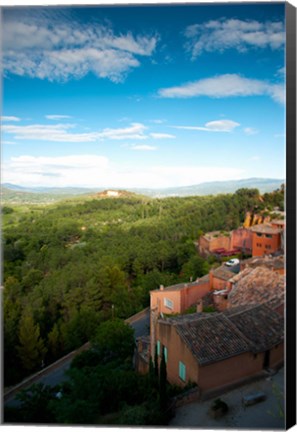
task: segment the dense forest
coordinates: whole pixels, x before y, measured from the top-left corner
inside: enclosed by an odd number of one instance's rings
[[[246,210],[270,211],[276,206],[284,208],[284,186],[279,190],[260,196],[258,189],[241,189],[233,194],[212,196],[156,199],[130,194],[119,198],[80,198],[49,205],[4,206],[2,210],[4,269],[3,273],[4,337],[4,385],[9,386],[93,338],[99,325],[112,317],[125,318],[149,305],[149,291],[158,288],[159,284],[167,285],[198,277],[207,273],[212,262],[199,257],[194,243],[203,232],[215,230],[231,230],[242,224]]]

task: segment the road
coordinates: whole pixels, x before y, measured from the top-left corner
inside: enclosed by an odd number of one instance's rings
[[[56,367],[50,369],[48,373],[45,373],[39,376],[34,379],[34,383],[40,383],[47,385],[52,386],[52,387],[68,379],[66,373],[70,366],[73,356],[61,364]],[[149,318],[149,310],[147,310],[145,314],[139,318],[135,319],[130,325],[135,331],[135,338],[141,336],[145,336],[149,335],[149,327],[150,323]],[[18,405],[19,403],[15,398],[16,393],[12,393],[11,397],[5,398],[5,405],[14,406]],[[33,384],[32,380],[28,386],[28,387]]]
[[[140,318],[136,321],[132,323],[131,324],[135,331],[135,338],[142,336],[148,336],[150,333],[150,318],[149,309],[144,316]]]

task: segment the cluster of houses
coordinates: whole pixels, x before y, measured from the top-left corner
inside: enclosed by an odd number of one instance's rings
[[[214,391],[219,392],[240,384],[250,379],[276,370],[284,364],[284,329],[285,263],[283,251],[283,237],[285,226],[282,219],[240,228],[227,235],[223,233],[221,243],[211,232],[199,238],[199,248],[210,253],[217,249],[231,250],[235,247],[244,250],[249,247],[251,258],[243,260],[238,264],[230,267],[224,264],[210,270],[208,274],[194,281],[166,287],[162,286],[150,292],[150,336],[138,339],[136,366],[140,374],[148,371],[150,358],[160,361],[164,352],[167,369],[167,378],[170,383],[185,387],[190,382],[196,384],[201,395]]]
[[[272,254],[278,251],[284,251],[284,236],[285,224],[283,212],[278,212],[279,219],[272,219],[268,216],[252,215],[248,212],[243,226],[236,229],[230,232],[216,231],[207,233],[201,236],[198,243],[198,247],[200,254],[207,256],[211,254],[223,257],[242,252],[248,255],[257,256],[261,256],[267,254]]]

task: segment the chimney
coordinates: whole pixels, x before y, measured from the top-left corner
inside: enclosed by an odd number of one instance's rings
[[[196,308],[196,312],[198,313],[202,313],[203,311],[203,302],[201,298],[197,303]]]
[[[159,287],[160,291],[162,291],[164,290],[164,285],[160,285],[160,289]]]

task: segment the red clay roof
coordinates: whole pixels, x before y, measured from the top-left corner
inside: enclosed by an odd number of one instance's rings
[[[182,323],[176,325],[176,330],[195,357],[200,365],[204,365],[225,359],[249,351],[249,345],[239,333],[231,322],[222,314],[209,314],[209,316],[201,316],[191,321]]]
[[[272,269],[281,269],[285,267],[285,262],[284,255],[282,255],[274,257],[266,255],[263,257],[258,256],[251,258],[247,259],[241,262],[241,265],[245,267],[250,267],[254,268],[259,266],[263,266]]]
[[[276,297],[284,298],[285,286],[285,280],[284,276],[272,270],[262,266],[260,266],[253,269],[247,268],[234,277],[236,283],[234,285],[228,296],[228,301],[230,306],[236,306],[248,304],[262,304]]]
[[[215,277],[226,281],[234,277],[234,273],[228,269],[225,265],[223,265],[213,270],[213,276]]]
[[[254,353],[267,351],[284,340],[284,322],[282,317],[277,313],[273,311],[266,305],[258,305],[242,310],[239,308],[231,308],[225,312],[229,319],[244,336],[248,340],[250,341],[251,348]]]
[[[220,313],[199,313],[175,317],[159,320],[159,324],[173,325],[181,338],[197,360],[200,365],[205,365],[216,362],[247,352],[263,352],[282,342],[284,338],[284,326],[283,319],[275,312],[265,305],[245,305],[239,307],[233,308]]]

